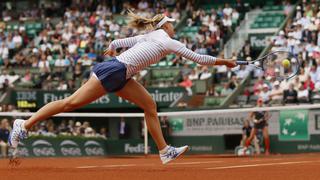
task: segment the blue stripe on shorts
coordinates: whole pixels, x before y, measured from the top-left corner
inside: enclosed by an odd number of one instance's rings
[[[120,62],[115,58],[111,60],[96,64],[93,68],[93,72],[97,77],[107,92],[115,92],[121,90],[125,85],[129,79],[127,81],[126,76],[126,71],[127,69],[125,65],[121,62]]]

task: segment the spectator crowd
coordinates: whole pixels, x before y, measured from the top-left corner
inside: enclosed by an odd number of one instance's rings
[[[23,24],[12,32],[6,30],[6,22],[13,18],[9,10],[4,11],[2,15],[6,20],[0,25],[0,63],[1,69],[7,70],[9,74],[14,67],[36,69],[36,71],[29,71],[17,75],[21,76],[15,81],[9,81],[10,84],[17,82],[23,85],[27,84],[31,88],[51,89],[64,90],[77,88],[87,80],[90,74],[90,69],[95,63],[103,61],[105,57],[102,54],[111,40],[136,35],[141,32],[127,27],[125,18],[126,10],[130,9],[142,16],[150,17],[157,13],[164,13],[169,16],[180,19],[180,8],[184,6],[183,1],[179,2],[173,1],[171,5],[176,7],[169,10],[164,2],[152,2],[143,0],[133,2],[125,1],[120,10],[116,2],[111,3],[102,2],[97,4],[94,0],[88,2],[82,1],[76,2],[65,8],[62,19],[56,16],[54,22],[50,15],[38,9],[22,12],[20,16],[27,17],[31,19],[39,15],[44,19],[42,31],[38,35],[32,39],[26,35]],[[1,84],[6,80],[2,80]],[[21,48],[27,45],[27,47]],[[122,13],[123,15],[117,14]]]

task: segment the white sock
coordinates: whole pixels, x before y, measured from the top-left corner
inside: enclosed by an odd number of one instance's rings
[[[161,155],[162,154],[165,154],[169,148],[170,146],[167,145],[166,147],[159,151]]]

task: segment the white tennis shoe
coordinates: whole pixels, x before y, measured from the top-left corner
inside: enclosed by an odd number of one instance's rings
[[[166,164],[175,159],[185,152],[189,149],[189,146],[175,147],[169,146],[166,153],[162,154],[160,152],[160,158],[163,164]]]
[[[10,133],[8,140],[9,146],[15,149],[16,149],[20,141],[21,140],[27,138],[27,132],[23,126],[24,126],[25,120],[20,119],[16,119],[13,124],[13,128],[11,132]]]

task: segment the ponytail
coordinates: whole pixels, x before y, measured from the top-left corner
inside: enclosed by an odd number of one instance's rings
[[[129,10],[128,11],[128,15],[130,18],[128,25],[129,27],[138,29],[139,30],[154,30],[158,22],[159,23],[165,16],[163,14],[159,14],[155,16],[152,18],[146,18],[138,15]]]

